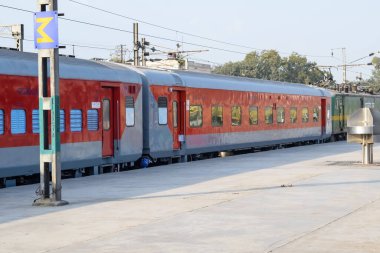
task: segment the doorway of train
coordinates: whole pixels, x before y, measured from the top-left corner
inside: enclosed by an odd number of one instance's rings
[[[321,99],[321,132],[322,138],[326,133],[326,118],[327,112],[326,103],[326,99]]]
[[[172,126],[173,146],[173,150],[177,150],[181,149],[181,141],[183,141],[185,121],[185,93],[183,90],[173,89],[171,95],[171,103],[170,107],[171,107]]]
[[[113,89],[109,87],[103,87],[102,92],[102,156],[105,157],[110,157],[114,155],[114,118],[113,93]]]

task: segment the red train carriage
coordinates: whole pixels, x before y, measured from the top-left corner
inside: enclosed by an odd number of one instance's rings
[[[154,159],[165,157],[181,156],[185,157],[190,154],[221,151],[313,140],[321,140],[329,138],[331,134],[331,126],[330,113],[331,95],[328,91],[303,85],[224,76],[180,71],[166,72],[142,69],[144,92],[144,155],[149,155]]]
[[[107,164],[119,164],[137,160],[142,156],[157,159],[179,157],[186,159],[188,155],[273,145],[312,140],[321,140],[329,138],[331,134],[330,105],[331,95],[327,91],[302,85],[179,71],[172,72],[130,67],[118,64],[103,63],[60,57],[60,89],[61,101],[60,122],[62,146],[62,168],[67,169],[89,167]],[[4,50],[0,50],[0,178],[38,173],[39,143],[37,68],[37,58],[35,54]]]
[[[138,73],[117,65],[60,57],[60,94],[61,98],[60,125],[62,148],[62,169],[80,168],[108,164],[118,164],[137,160],[142,155],[142,104],[141,79]],[[39,173],[39,144],[37,58],[35,54],[4,50],[0,50],[0,178]]]

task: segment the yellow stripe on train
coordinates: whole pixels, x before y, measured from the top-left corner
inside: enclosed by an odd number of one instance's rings
[[[339,115],[333,115],[332,118],[333,121],[343,121],[341,120],[347,121],[347,116]]]

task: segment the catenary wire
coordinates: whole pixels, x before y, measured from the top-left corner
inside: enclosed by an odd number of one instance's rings
[[[124,32],[132,34],[134,32],[122,29],[106,26],[78,20],[60,17],[60,19],[87,25],[106,29],[122,32]],[[184,44],[202,47],[216,50],[221,51],[233,53],[245,55],[248,53],[246,52],[242,52],[234,50],[230,50],[211,46],[204,45],[196,43],[187,42],[183,41],[182,43]],[[147,34],[140,33],[141,35],[146,36],[152,38],[169,41],[174,42],[178,42],[178,40],[163,37]],[[5,5],[0,4],[0,6],[6,8],[20,11],[30,13],[35,13],[32,11],[26,10],[24,9],[11,6]],[[300,56],[316,57],[320,58],[322,57],[326,58],[331,56],[320,56],[310,55],[300,54]],[[178,31],[174,29],[171,30],[178,32],[179,33],[185,34],[184,32]],[[263,51],[262,49],[253,48],[251,47],[246,47],[253,49]],[[287,53],[278,51],[280,53],[286,54],[290,54],[291,53]],[[226,42],[218,41],[221,43],[225,43]],[[148,22],[142,21],[145,23],[150,23]],[[205,38],[207,37],[202,37]],[[234,43],[229,43],[232,44]]]
[[[193,37],[218,43],[243,48],[260,51],[267,51],[267,49],[262,49],[248,46],[235,43],[228,42],[214,39],[203,36],[197,35],[193,33],[186,32],[156,24],[139,19],[138,19],[121,14],[111,11],[107,10],[91,5],[74,0],[67,0],[69,1],[76,4],[80,5],[103,12],[109,14],[123,18],[137,22],[148,25],[174,32]],[[330,56],[309,55],[305,54],[301,54],[299,55],[314,58],[329,58]],[[277,52],[281,54],[291,55],[293,53],[278,51]]]

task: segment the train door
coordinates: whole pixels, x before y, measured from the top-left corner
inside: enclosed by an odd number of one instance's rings
[[[176,150],[180,149],[180,141],[179,139],[182,125],[181,124],[181,119],[180,108],[182,107],[180,101],[180,92],[178,91],[173,91],[172,94],[172,102],[171,106],[172,116],[172,127],[173,145],[173,149]]]
[[[327,114],[326,108],[327,110],[326,105],[326,99],[321,99],[321,134],[322,136],[326,134],[326,112]]]
[[[105,157],[109,157],[114,155],[114,137],[113,114],[113,103],[112,98],[113,96],[113,92],[112,88],[103,88],[103,92],[104,96],[102,100],[102,152],[102,156]]]

